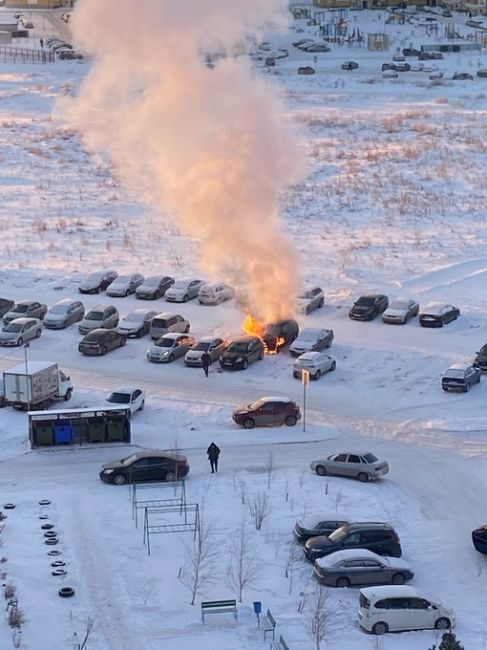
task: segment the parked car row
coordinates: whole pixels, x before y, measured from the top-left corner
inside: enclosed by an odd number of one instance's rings
[[[410,298],[399,297],[394,300],[389,304],[389,297],[383,294],[366,294],[356,300],[349,312],[349,317],[354,320],[371,321],[381,314],[383,322],[391,324],[405,324],[412,318],[419,315],[419,324],[423,327],[442,327],[456,319],[460,316],[460,309],[450,304],[437,301],[429,303],[421,310],[418,302]]]

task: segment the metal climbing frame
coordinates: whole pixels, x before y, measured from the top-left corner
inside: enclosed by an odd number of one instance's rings
[[[135,520],[135,525],[138,529],[138,509],[144,509],[147,507],[154,508],[159,507],[163,508],[168,507],[179,507],[181,515],[186,505],[185,479],[169,482],[145,483],[135,483],[131,484],[132,500],[132,519]],[[147,499],[142,492],[155,489],[162,489],[166,490],[170,489],[174,489],[174,497],[170,498]]]
[[[185,532],[193,532],[194,541],[198,535],[198,542],[200,542],[200,525],[199,504],[188,504],[183,507],[184,522],[175,523],[174,521],[163,523],[151,523],[150,516],[159,514],[166,515],[176,512],[181,513],[179,506],[154,507],[146,506],[144,509],[144,530],[143,541],[144,545],[147,543],[148,556],[151,554],[150,543],[150,536],[153,534],[178,533]]]

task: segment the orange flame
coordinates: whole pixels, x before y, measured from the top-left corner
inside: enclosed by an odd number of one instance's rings
[[[244,332],[248,335],[257,336],[261,338],[263,337],[265,329],[263,324],[261,323],[249,313],[246,317],[243,324],[243,328]]]

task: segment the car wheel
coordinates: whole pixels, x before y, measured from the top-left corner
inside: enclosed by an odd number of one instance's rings
[[[297,422],[297,418],[294,415],[290,415],[286,417],[285,422],[287,426],[295,426]]]
[[[166,472],[165,480],[169,482],[173,482],[175,479],[175,474],[172,472],[168,472],[167,474]]]
[[[116,475],[113,480],[116,485],[120,486],[125,484],[126,480],[124,476],[122,475]]]
[[[396,585],[403,585],[405,582],[405,577],[402,573],[397,573],[392,576],[391,584]]]
[[[101,287],[99,286],[95,288],[94,291],[97,294],[99,294],[101,290]]]
[[[140,408],[139,406],[139,411],[143,411],[145,406],[145,401],[144,399],[141,403]]]
[[[37,337],[35,338],[39,338],[41,335],[42,332],[39,328],[36,332],[35,336]]]
[[[185,296],[184,294],[183,301],[185,303],[187,302],[189,298],[187,294]]]
[[[248,367],[248,360],[246,359],[245,358],[242,364],[243,371],[244,369],[245,371]]]
[[[327,471],[325,467],[321,465],[318,465],[315,470],[316,474],[320,476],[325,476],[327,475]]]
[[[264,354],[264,350],[261,350],[261,352],[259,354],[258,360],[263,360],[265,355]]]
[[[342,578],[338,578],[336,582],[336,587],[339,588],[346,588],[350,587],[350,581],[349,579],[345,577],[340,577]]]
[[[127,290],[125,293],[125,297],[128,297],[130,294],[130,290]]]
[[[313,377],[314,380],[319,380],[321,376],[321,371],[318,369]]]
[[[19,346],[22,346],[24,342],[22,337],[19,337],[18,341],[17,341]]]
[[[71,399],[72,395],[72,390],[73,389],[69,388],[66,393],[64,397],[65,401],[69,401]]]
[[[333,361],[330,368],[330,372],[332,372],[336,370],[336,363],[337,362]]]
[[[246,418],[243,422],[243,424],[244,428],[249,429],[253,429],[255,426],[255,421],[251,418]]]
[[[107,350],[108,351],[106,347],[104,346],[101,351],[101,355],[103,356],[107,354]]]
[[[390,630],[389,629],[388,625],[384,622],[376,622],[372,628],[372,632],[377,635],[382,635],[388,632]]]
[[[187,333],[185,334],[189,333],[190,329],[190,325],[187,325],[184,331],[184,333]]]
[[[367,474],[363,472],[362,472],[358,474],[358,480],[362,482],[368,482],[369,478]]]
[[[120,347],[126,346],[125,345],[127,341],[126,337],[122,337],[120,341]]]
[[[464,388],[464,392],[468,392],[470,388],[470,384],[467,383]]]
[[[445,617],[441,617],[435,621],[435,626],[434,624],[435,629],[448,629],[451,627],[451,623],[449,619]]]
[[[318,308],[322,308],[324,305],[324,300],[323,298],[321,299],[320,300],[318,304]]]
[[[142,329],[139,329],[136,333],[136,338],[141,338],[143,334],[143,333]]]
[[[175,354],[170,354],[169,358],[168,359],[169,362],[173,362],[175,358],[174,355]]]

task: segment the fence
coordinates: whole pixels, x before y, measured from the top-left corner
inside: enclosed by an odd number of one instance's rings
[[[49,51],[7,46],[0,46],[0,62],[7,63],[31,63],[36,64],[38,63],[43,64],[55,62],[55,53]]]

